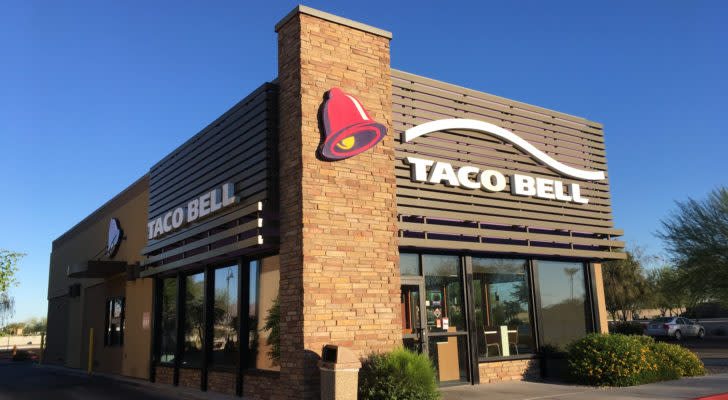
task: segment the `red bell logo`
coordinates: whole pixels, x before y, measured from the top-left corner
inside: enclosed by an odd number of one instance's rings
[[[351,157],[367,150],[377,144],[386,135],[386,127],[372,120],[357,99],[350,95],[342,92],[339,88],[332,88],[324,105],[322,115],[323,122],[326,138],[320,148],[321,156],[328,160],[341,160]]]

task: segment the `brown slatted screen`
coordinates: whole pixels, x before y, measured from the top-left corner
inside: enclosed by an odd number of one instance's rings
[[[624,233],[613,227],[608,178],[597,182],[581,181],[565,177],[553,171],[509,143],[484,133],[458,130],[434,132],[404,144],[400,138],[405,130],[429,121],[452,118],[465,118],[485,121],[509,130],[560,162],[582,169],[607,171],[602,125],[584,119],[524,104],[399,71],[393,70],[393,121],[396,144],[397,205],[400,222],[400,248],[410,247],[545,256],[575,257],[589,259],[623,258],[623,254],[615,250],[625,246],[624,242],[612,239]],[[408,156],[447,162],[456,167],[467,165],[497,170],[505,174],[518,173],[579,184],[583,196],[590,200],[587,205],[511,195],[510,188],[496,193],[415,182],[410,179],[410,167],[401,160]]]
[[[142,263],[150,269],[141,274],[145,276],[202,262],[212,262],[216,259],[277,247],[277,150],[276,141],[277,88],[274,84],[266,83],[249,95],[204,129],[151,168],[150,177],[149,221],[227,182],[234,183],[238,203],[228,209],[155,240],[150,240],[142,253],[148,257]]]

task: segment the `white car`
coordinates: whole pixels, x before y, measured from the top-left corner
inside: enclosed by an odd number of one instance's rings
[[[700,339],[704,338],[705,334],[705,328],[702,326],[686,318],[680,317],[660,317],[650,321],[647,325],[644,334],[650,336],[657,336],[674,338],[678,341],[685,337],[696,337]]]

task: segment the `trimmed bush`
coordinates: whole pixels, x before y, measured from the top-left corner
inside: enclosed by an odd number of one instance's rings
[[[609,325],[609,332],[612,333],[628,335],[642,335],[644,330],[644,326],[638,322],[629,322],[621,321]]]
[[[372,354],[362,361],[362,367],[359,374],[359,399],[366,400],[440,400],[434,365],[426,355],[413,352],[400,348],[388,353]]]
[[[661,360],[675,369],[679,376],[686,377],[704,375],[706,372],[703,364],[697,356],[689,350],[678,345],[659,342],[653,345],[652,349]]]
[[[649,347],[645,346],[640,340],[634,337],[620,334],[590,334],[585,337],[570,344],[568,349],[569,353],[567,364],[570,378],[579,383],[597,386],[630,386],[654,381],[658,372],[658,366],[654,357],[649,351]]]
[[[600,334],[590,334],[585,337],[569,344],[568,369],[568,378],[578,383],[597,386],[629,386],[690,376],[704,375],[705,369],[699,359],[690,351],[674,344],[658,343],[650,337],[642,335]]]

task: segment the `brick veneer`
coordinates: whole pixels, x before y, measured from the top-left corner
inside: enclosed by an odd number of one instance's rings
[[[401,342],[399,303],[400,285],[398,263],[394,144],[392,128],[390,60],[388,38],[299,12],[278,27],[279,59],[279,129],[281,237],[280,253],[281,350],[281,389],[278,398],[317,398],[319,373],[316,362],[323,345],[331,343],[346,346],[361,354],[377,350],[386,350]],[[373,119],[389,128],[386,137],[373,148],[349,159],[333,162],[321,161],[315,155],[322,138],[317,117],[325,92],[335,86],[358,98]]]
[[[244,396],[249,398],[260,399],[270,399],[274,397],[274,393],[280,386],[280,373],[277,371],[248,371],[244,376]]]
[[[183,387],[187,387],[199,389],[201,384],[201,370],[197,369],[179,368],[179,386]]]
[[[173,384],[174,369],[172,367],[160,366],[155,366],[155,382],[159,383],[168,384]]]
[[[230,372],[218,371],[208,371],[207,380],[207,391],[222,393],[230,395],[235,395],[236,383],[235,374]]]
[[[539,360],[535,359],[529,359],[525,360],[512,360],[499,362],[479,363],[480,383],[491,383],[508,381],[537,379],[540,375],[540,367]]]

